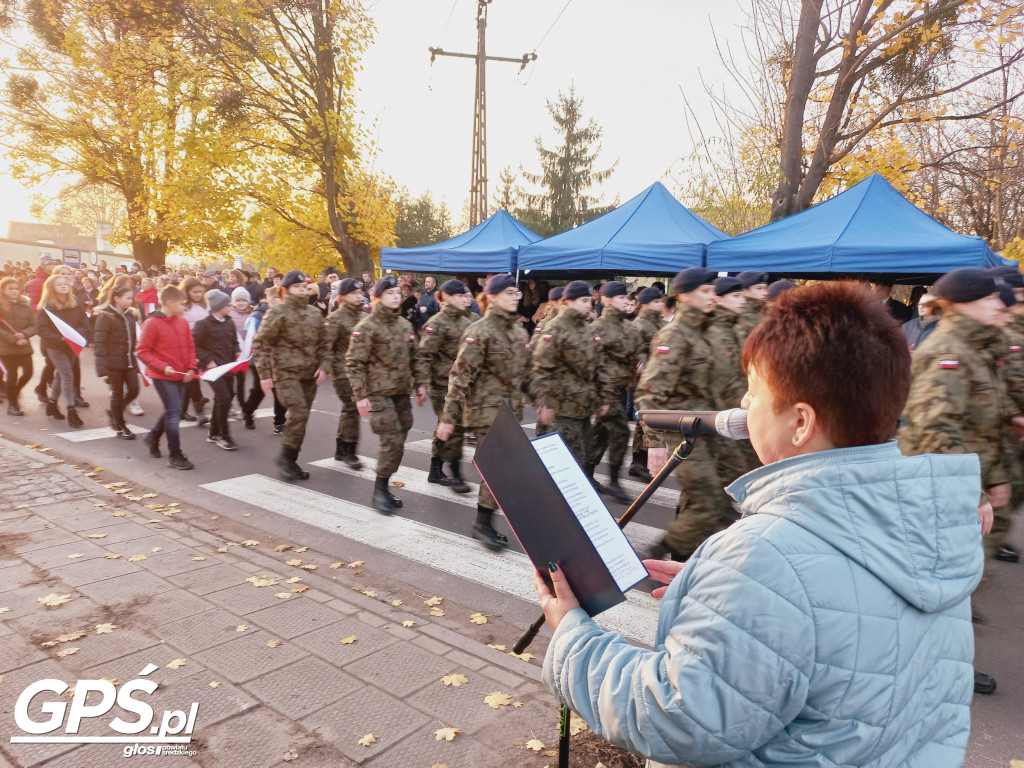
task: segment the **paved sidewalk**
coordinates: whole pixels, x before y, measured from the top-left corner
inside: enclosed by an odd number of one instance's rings
[[[105,488],[103,473],[71,467],[41,452],[0,439],[0,766],[96,766],[119,757],[150,730],[128,737],[129,744],[11,744],[11,737],[27,735],[16,725],[14,706],[25,687],[52,678],[75,686],[77,680],[109,679],[123,695],[131,681],[149,680],[160,685],[151,696],[136,690],[133,699],[153,706],[155,729],[168,711],[182,711],[168,720],[174,733],[198,702],[189,756],[133,756],[133,762],[209,766],[425,766],[541,766],[553,763],[551,753],[527,751],[526,742],[534,737],[554,748],[557,705],[541,686],[538,659],[528,663],[450,628],[454,614],[469,627],[471,610],[445,602],[429,607],[422,595],[381,593],[358,586],[360,562],[337,563],[298,542],[243,537],[229,542],[187,521],[197,510],[183,511],[172,499],[147,497],[131,483]],[[140,716],[120,707],[122,698],[108,713],[83,719],[79,736],[118,736],[109,724],[116,715],[133,724]],[[37,694],[27,710],[32,721],[46,721],[45,702],[62,702],[75,709],[70,692]],[[105,696],[98,690],[77,704],[98,710]],[[439,741],[435,732],[446,727],[460,729],[452,741]],[[461,686],[446,686],[441,679],[459,672],[468,679]],[[68,714],[50,736],[65,736]],[[440,610],[450,614],[445,627],[437,621]],[[140,678],[149,664],[157,669]]]

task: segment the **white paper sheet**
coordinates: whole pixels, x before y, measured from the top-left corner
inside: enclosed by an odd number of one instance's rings
[[[559,435],[553,433],[534,439],[531,443],[601,557],[619,588],[624,592],[646,577],[646,570],[632,549],[624,534]]]

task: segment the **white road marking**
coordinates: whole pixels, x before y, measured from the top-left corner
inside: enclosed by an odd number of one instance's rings
[[[662,487],[656,489],[650,500],[651,503],[657,503],[675,510],[680,492]],[[634,498],[640,494],[647,484],[620,477],[619,482],[621,487]],[[432,438],[405,443],[405,449],[417,452],[430,454],[431,450]],[[609,480],[608,476],[595,471],[594,478],[603,483]],[[469,451],[465,451],[466,455],[471,458]]]
[[[508,594],[534,604],[538,602],[532,581],[533,566],[525,554],[508,550],[498,554],[488,551],[471,538],[409,519],[401,515],[384,516],[367,507],[257,474],[252,474],[201,485],[206,489],[397,555]],[[597,619],[605,628],[616,631],[633,640],[650,646],[654,643],[659,602],[647,594],[633,590],[627,594],[627,601],[599,615]]]
[[[390,479],[404,483],[403,487],[393,489],[400,497],[403,492],[412,492],[468,507],[476,508],[477,490],[474,484],[472,492],[464,494],[457,494],[445,487],[427,482],[428,472],[403,466]],[[647,552],[665,536],[663,530],[632,521],[624,530],[628,539],[636,551],[643,553]],[[376,459],[360,456],[365,468],[360,471],[350,469],[343,464],[330,458],[309,462],[315,466],[370,480],[375,476]],[[627,508],[622,505],[622,512]]]
[[[114,431],[110,426],[91,429],[84,429],[58,433],[54,434],[71,442],[76,443],[117,437]],[[256,409],[253,415],[256,419],[273,416],[273,408]],[[150,428],[128,423],[129,429],[140,436],[148,434]],[[180,429],[195,427],[197,422],[182,421],[178,424]]]

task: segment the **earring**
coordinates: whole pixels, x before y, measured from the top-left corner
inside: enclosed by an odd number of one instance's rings
[[[799,441],[799,437],[795,435],[792,438],[792,440],[793,444],[797,444]]]

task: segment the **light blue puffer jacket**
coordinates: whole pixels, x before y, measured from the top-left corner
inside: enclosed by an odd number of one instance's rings
[[[983,562],[977,506],[980,491],[979,464],[975,454],[902,456],[896,443],[825,451],[781,461],[748,473],[728,488],[745,517],[701,545],[671,584],[662,602],[655,650],[632,647],[620,634],[605,632],[579,608],[569,612],[553,636],[544,663],[544,684],[602,737],[631,751],[671,765],[792,766],[960,767],[967,742],[973,681],[973,637],[969,596],[981,578]]]

